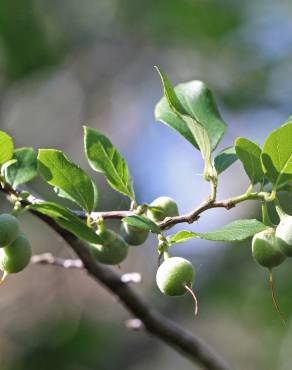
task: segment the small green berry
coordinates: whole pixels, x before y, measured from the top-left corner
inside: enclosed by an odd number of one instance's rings
[[[142,244],[146,241],[149,234],[149,231],[144,229],[139,228],[135,226],[130,225],[126,223],[122,223],[121,228],[121,235],[127,243],[133,246],[137,246]]]
[[[0,269],[5,272],[10,274],[11,273],[16,273],[21,271],[29,264],[31,257],[32,252],[30,243],[26,236],[21,233],[11,244],[5,247],[0,249]]]
[[[19,222],[17,218],[10,214],[4,214],[0,215],[0,247],[2,247],[6,246],[14,241],[19,233]]]
[[[101,232],[97,232],[103,240],[103,244],[91,244],[91,250],[93,255],[99,262],[110,265],[116,265],[120,263],[125,260],[128,254],[128,245],[123,238],[112,230],[104,230]]]
[[[178,208],[176,203],[172,198],[165,196],[161,196],[163,197],[159,197],[153,201],[150,205],[150,207],[154,207],[147,210],[147,217],[151,219],[151,220],[155,222],[159,222],[163,220],[167,217],[171,217],[178,216],[179,212],[178,213]]]
[[[286,258],[282,252],[275,236],[275,229],[269,228],[265,230],[254,235],[252,242],[252,254],[256,262],[262,266],[271,269],[276,266],[280,265]]]
[[[276,238],[281,249],[286,256],[292,257],[292,216],[288,216],[284,217],[283,217],[276,229]]]
[[[160,266],[157,271],[156,277],[156,281],[159,288],[162,293],[169,296],[177,296],[185,294],[187,291],[186,286],[191,287],[193,283],[195,276],[195,271],[193,265],[187,260],[183,258],[179,257],[170,257],[165,260]]]

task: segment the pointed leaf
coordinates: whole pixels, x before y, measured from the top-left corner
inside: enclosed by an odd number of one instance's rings
[[[24,147],[15,150],[13,156],[15,163],[12,164],[5,169],[5,177],[7,182],[10,183],[13,188],[15,188],[22,184],[26,183],[30,181],[37,176],[37,157],[36,153],[33,148]]]
[[[167,238],[169,243],[171,244],[175,244],[185,242],[194,238],[196,238],[198,237],[196,233],[190,231],[184,230],[182,230],[173,235],[172,235]]]
[[[84,222],[76,216],[70,211],[64,207],[58,204],[51,202],[41,202],[43,203],[38,203],[28,206],[29,209],[40,213],[45,215],[51,218],[61,227],[75,235],[78,239],[86,241],[97,244],[102,242],[99,236],[95,232],[94,230],[87,226],[85,222]]]
[[[212,94],[206,84],[200,81],[192,81],[177,85],[174,89],[175,94],[183,110],[179,110],[177,104],[176,107],[181,114],[186,114],[194,119],[205,128],[210,139],[211,145],[211,149],[214,150],[224,134],[226,126],[220,115]],[[190,142],[194,147],[199,148],[196,138],[194,137],[186,123],[174,113],[169,104],[169,100],[173,94],[168,94],[160,100],[155,109],[155,116],[156,120],[161,122],[176,130]],[[165,82],[165,88],[169,89],[169,79],[165,80],[165,74],[160,69],[160,73]]]
[[[167,238],[171,244],[175,244],[184,242],[190,240],[194,238],[198,238],[212,241],[225,242],[239,242],[251,237],[255,234],[266,229],[268,227],[256,219],[248,219],[246,220],[237,220],[229,224],[210,232],[206,233],[197,233],[185,230],[181,231]]]
[[[292,180],[292,123],[288,123],[273,131],[267,138],[264,144],[262,154],[262,162],[265,169],[265,174],[274,185],[276,188],[282,184],[286,183]]]
[[[243,138],[238,138],[235,143],[235,147],[236,153],[238,157],[242,163],[247,174],[253,185],[257,183],[262,181],[264,174],[262,167],[261,158],[261,148],[255,143],[247,139]]]
[[[0,165],[1,165],[8,161],[12,158],[14,146],[12,138],[5,132],[4,131],[0,131]]]
[[[229,224],[207,233],[197,233],[198,237],[202,239],[216,241],[229,242],[242,241],[253,236],[255,234],[266,229],[268,227],[261,222],[255,219],[245,219],[241,220],[237,220]]]
[[[214,160],[214,163],[217,174],[220,174],[233,164],[238,158],[236,154],[235,147],[232,146],[225,149],[218,153]]]
[[[132,215],[134,216],[129,216],[122,219],[122,221],[132,226],[134,226],[145,230],[149,230],[154,233],[160,233],[161,231],[158,225],[146,217],[145,216],[137,215]]]
[[[89,213],[95,208],[95,192],[92,180],[80,167],[73,163],[66,157],[62,151],[51,149],[40,149],[38,156],[38,170],[41,176],[51,185],[59,188],[63,191],[82,208]]]
[[[211,143],[208,134],[207,130],[191,115],[187,112],[179,100],[169,80],[164,72],[157,67],[159,73],[161,78],[165,95],[170,108],[176,116],[184,122],[187,126],[192,135],[196,142],[200,150],[205,163],[204,173],[204,177],[208,180],[208,177],[213,175],[213,169],[211,161]]]
[[[104,174],[110,186],[117,191],[127,196],[134,201],[135,196],[130,175],[129,172],[128,167],[124,159],[108,138],[96,130],[88,127],[84,127],[84,136],[85,152],[90,165],[94,170]]]

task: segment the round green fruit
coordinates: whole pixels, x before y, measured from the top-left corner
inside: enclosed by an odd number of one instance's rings
[[[187,290],[185,286],[191,287],[195,277],[195,272],[194,268],[191,263],[187,260],[183,258],[179,257],[170,257],[163,262],[160,266],[157,271],[156,277],[156,281],[159,288],[162,293],[169,296],[177,296],[185,294]]]
[[[5,272],[10,274],[19,272],[23,270],[29,263],[32,255],[31,246],[29,241],[25,235],[20,234],[11,244],[5,247],[0,249],[0,269]]]
[[[163,197],[159,197],[153,201],[150,205],[150,207],[154,207],[151,210],[151,208],[147,210],[147,217],[151,219],[151,220],[155,222],[159,222],[163,220],[167,217],[171,217],[178,216],[178,208],[176,203],[172,198],[165,196],[161,196]]]
[[[15,240],[19,233],[19,222],[17,218],[10,214],[3,214],[1,215],[0,216],[0,247],[2,247],[6,246],[11,243]]]
[[[144,229],[139,228],[125,223],[122,223],[121,228],[121,235],[127,243],[133,246],[137,246],[143,244],[146,240],[149,234],[149,231]]]
[[[283,217],[276,229],[276,238],[281,249],[286,256],[292,257],[292,216],[285,216],[287,217]]]
[[[100,262],[104,264],[112,265],[116,265],[120,263],[125,260],[128,254],[128,245],[123,238],[112,230],[105,230],[97,233],[102,239],[102,244],[91,244],[91,250],[94,257]]]
[[[269,228],[265,230],[254,235],[252,242],[252,254],[256,262],[262,266],[266,267],[270,269],[281,264],[286,257],[281,250],[278,242],[275,236],[275,229]]]

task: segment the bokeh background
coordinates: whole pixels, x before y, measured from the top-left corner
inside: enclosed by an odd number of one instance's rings
[[[82,125],[86,123],[108,135],[128,161],[139,202],[151,202],[156,196],[167,195],[176,198],[181,212],[186,212],[208,195],[208,187],[201,178],[202,168],[200,154],[176,133],[154,120],[153,110],[162,93],[160,81],[152,65],[161,65],[174,83],[197,79],[205,81],[213,91],[229,129],[218,150],[232,144],[237,136],[244,136],[261,143],[269,132],[283,123],[292,112],[292,1],[180,0],[84,0],[24,0],[20,1],[0,0],[0,127],[14,137],[17,146],[49,147],[61,149],[93,176],[100,190],[99,210],[128,208],[128,201],[110,189],[103,178],[90,170],[83,152]],[[21,274],[10,277],[0,290],[0,370],[141,370],[158,369],[162,370],[193,369],[193,365],[163,344],[143,333],[125,330],[124,322],[130,316],[109,293],[95,283],[83,272],[33,265]],[[287,320],[287,327],[283,326],[271,302],[266,271],[255,264],[251,257],[250,242],[233,245],[216,244],[205,241],[192,241],[174,248],[173,253],[189,258],[199,270],[195,287],[200,302],[200,315],[194,319],[191,297],[173,299],[161,296],[155,284],[157,256],[153,237],[142,248],[131,248],[130,258],[122,266],[122,271],[140,271],[144,276],[143,285],[136,287],[147,302],[203,338],[225,357],[236,370],[290,370],[292,366],[291,342],[292,338],[292,285],[291,262],[287,261],[274,272],[278,299]],[[26,215],[21,218],[23,230],[30,236],[35,254],[49,251],[59,256],[72,257],[72,252],[50,229],[32,216]],[[240,217],[260,217],[258,204],[248,202],[230,211],[216,210],[207,212],[189,229],[203,231],[212,229]],[[248,180],[238,162],[220,177],[219,198],[242,193],[248,187]],[[55,199],[52,190],[39,180],[32,183],[34,191],[49,199]],[[292,211],[291,196],[281,197],[286,209]],[[11,206],[1,197],[1,208],[6,211]]]

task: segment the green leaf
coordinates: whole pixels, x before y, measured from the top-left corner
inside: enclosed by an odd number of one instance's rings
[[[226,127],[225,123],[221,117],[211,92],[205,83],[200,81],[192,81],[177,85],[174,89],[176,98],[173,97],[173,93],[170,92],[171,85],[165,74],[160,70],[159,70],[161,78],[164,82],[164,89],[168,91],[163,98],[157,103],[155,110],[155,116],[156,120],[161,122],[176,130],[194,146],[199,149],[199,144],[186,123],[183,119],[175,114],[170,106],[169,101],[172,100],[176,108],[180,113],[191,117],[205,128],[210,139],[212,152],[215,149],[224,134]],[[178,109],[179,105],[180,105],[182,109]]]
[[[0,165],[1,165],[8,161],[12,158],[13,154],[14,146],[12,138],[5,132],[4,131],[0,131]]]
[[[242,163],[247,174],[253,185],[257,183],[262,181],[264,174],[262,167],[261,158],[261,154],[262,152],[260,147],[255,143],[247,139],[243,138],[238,138],[235,143],[235,147],[236,153],[238,157]]]
[[[193,238],[198,238],[212,241],[225,242],[239,242],[251,237],[255,234],[266,229],[268,227],[261,222],[255,219],[249,219],[245,220],[237,220],[229,224],[210,232],[206,233],[197,233],[189,231],[184,230],[177,233],[167,238],[171,244],[174,244],[184,242],[192,239]]]
[[[36,153],[33,148],[24,147],[15,150],[13,156],[15,162],[8,166],[5,170],[5,177],[7,182],[14,188],[15,188],[22,184],[26,183],[30,181],[37,176],[37,157]]]
[[[211,175],[211,177],[215,175],[212,163],[211,156],[211,147],[210,140],[206,131],[203,126],[196,122],[193,118],[183,115],[182,117],[187,124],[194,137],[195,137],[201,152],[203,160],[204,160],[204,178],[208,180]]]
[[[38,156],[38,170],[41,176],[51,185],[61,189],[64,192],[82,208],[89,213],[94,209],[96,196],[92,180],[80,167],[68,160],[62,151],[51,149],[40,149]]]
[[[5,178],[6,174],[5,176],[8,167],[17,162],[17,160],[15,159],[10,159],[10,160],[4,163],[1,167],[1,174],[2,178],[4,176]],[[6,181],[8,181],[7,178]]]
[[[87,226],[85,222],[84,222],[67,209],[59,204],[51,202],[44,202],[40,203],[37,203],[29,206],[28,209],[38,212],[51,218],[56,222],[59,226],[75,235],[78,239],[86,241],[97,244],[102,242],[99,236],[95,232],[94,230]]]
[[[235,147],[232,146],[225,149],[218,153],[216,157],[214,159],[214,163],[217,174],[220,174],[233,164],[238,158],[236,154]]]
[[[134,216],[129,216],[122,219],[122,221],[132,226],[134,226],[145,230],[149,230],[154,233],[160,233],[161,231],[159,227],[159,226],[149,219],[147,217],[139,215],[132,215]]]
[[[245,219],[241,220],[237,220],[229,224],[210,232],[206,233],[197,233],[198,237],[202,239],[216,241],[229,242],[238,241],[242,241],[253,236],[255,234],[266,229],[268,227],[261,222],[255,219]]]
[[[96,171],[104,174],[110,186],[117,191],[127,196],[132,200],[134,200],[135,196],[130,175],[129,172],[128,167],[124,159],[108,138],[96,130],[88,127],[84,127],[84,138],[85,152],[90,166]]]
[[[292,180],[292,123],[290,122],[273,131],[267,138],[264,144],[261,158],[263,165],[265,169],[265,174],[276,188],[283,184],[288,182]]]
[[[57,187],[54,187],[54,192],[61,198],[67,199],[73,202],[75,202],[75,201],[71,196],[61,189]],[[98,202],[98,191],[96,186],[94,182],[92,180],[92,185],[94,189],[94,204],[93,211],[96,207]]]
[[[204,176],[207,180],[211,176],[213,176],[213,169],[211,159],[211,144],[209,136],[207,131],[203,125],[194,118],[194,115],[189,114],[181,103],[177,96],[175,91],[165,73],[157,67],[158,72],[161,78],[165,95],[170,108],[176,116],[184,122],[187,126],[190,132],[197,144],[200,150],[205,163]]]
[[[185,230],[181,230],[183,231],[180,231],[175,234],[168,237],[167,238],[169,243],[171,244],[175,244],[185,242],[194,238],[196,238],[198,237],[196,233],[189,231]]]

